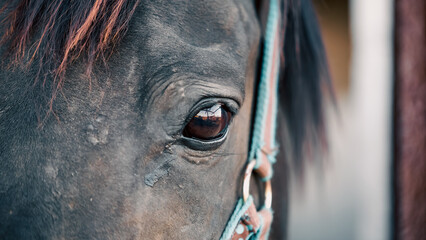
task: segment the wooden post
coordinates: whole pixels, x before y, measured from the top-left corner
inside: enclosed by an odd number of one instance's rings
[[[395,192],[395,238],[403,240],[413,240],[426,239],[426,0],[396,0],[395,35],[395,91],[394,134]]]

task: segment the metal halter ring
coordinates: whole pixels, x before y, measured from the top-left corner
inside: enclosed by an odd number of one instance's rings
[[[250,194],[250,181],[251,177],[254,167],[256,164],[256,160],[251,160],[248,164],[245,171],[243,183],[243,198],[244,202],[246,202]],[[264,203],[264,207],[268,209],[271,208],[272,200],[272,192],[271,181],[269,180],[268,179],[265,183]]]

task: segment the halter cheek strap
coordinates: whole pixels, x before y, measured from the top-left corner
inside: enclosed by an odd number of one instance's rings
[[[258,88],[258,95],[256,108],[251,146],[244,178],[243,189],[243,197],[238,200],[236,207],[223,232],[220,240],[247,240],[268,239],[273,213],[271,208],[272,194],[270,180],[273,174],[272,165],[276,160],[277,147],[275,139],[277,107],[278,75],[280,55],[279,46],[280,14],[277,0],[270,0],[269,12],[266,27],[264,51],[260,80]],[[250,180],[253,171],[265,184],[265,199],[263,205],[260,210],[257,210],[249,189]]]

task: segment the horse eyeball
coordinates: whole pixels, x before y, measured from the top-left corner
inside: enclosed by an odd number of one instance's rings
[[[183,136],[202,140],[210,140],[214,139],[219,138],[225,134],[228,126],[231,120],[232,115],[230,111],[222,104],[217,104],[211,107],[205,108],[198,112],[189,122],[185,127],[183,131]]]

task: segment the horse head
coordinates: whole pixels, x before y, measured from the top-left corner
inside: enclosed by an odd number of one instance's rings
[[[1,16],[3,20],[1,53],[6,56],[0,74],[0,219],[0,237],[6,239],[58,238],[77,239],[219,239],[241,193],[241,183],[249,149],[254,101],[258,80],[267,9],[265,1],[113,1],[105,0],[83,1],[17,1],[4,4]],[[280,70],[280,119],[290,145],[281,145],[281,151],[298,153],[310,130],[322,126],[320,85],[326,77],[322,46],[311,6],[306,0],[280,1],[281,23],[279,52],[283,61]],[[282,197],[286,194],[284,158],[275,173],[280,175],[276,205],[278,224],[285,218],[285,204]],[[284,229],[276,229],[274,234],[280,237]]]

